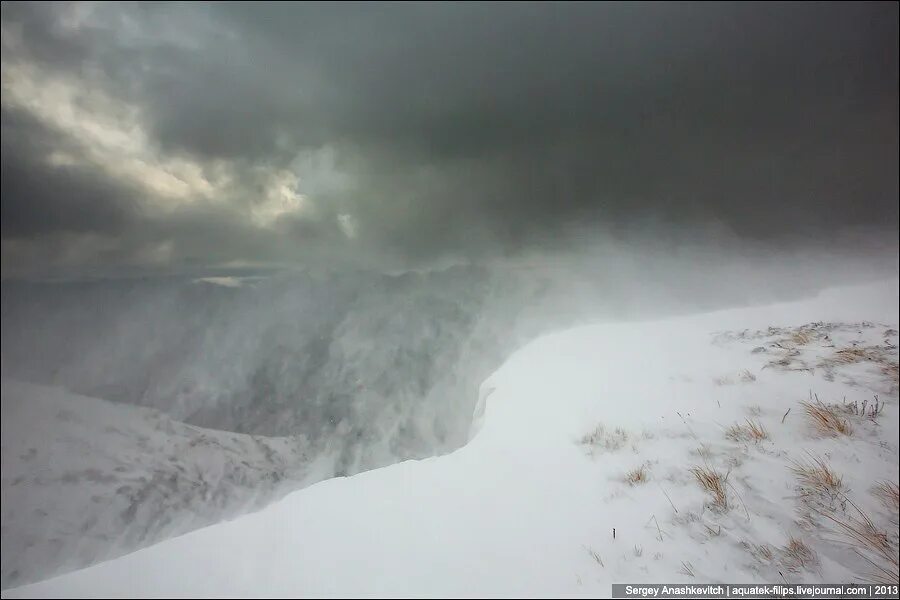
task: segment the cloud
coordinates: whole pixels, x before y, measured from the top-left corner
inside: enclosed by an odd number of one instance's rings
[[[2,113],[2,232],[4,237],[32,237],[61,231],[76,232],[113,232],[126,229],[132,216],[127,207],[136,194],[125,185],[97,175],[97,171],[81,162],[78,152],[79,148],[67,144],[29,114],[4,107]]]
[[[98,251],[93,263],[127,263],[140,247],[166,247],[157,260],[214,264],[220,261],[426,263],[450,257],[477,258],[523,251],[596,226],[608,231],[643,223],[679,230],[715,223],[742,239],[815,240],[844,228],[872,228],[896,236],[898,216],[898,17],[896,4],[761,5],[733,4],[269,4],[3,4],[3,211],[4,266],[27,241],[36,262],[65,258],[67,246],[51,236],[102,235],[115,250]]]

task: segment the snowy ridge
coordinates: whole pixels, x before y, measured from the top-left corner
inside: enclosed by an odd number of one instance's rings
[[[830,290],[808,300],[648,322],[590,325],[542,337],[518,351],[482,385],[471,442],[448,456],[401,463],[351,477],[328,480],[294,493],[259,512],[184,535],[108,562],[37,584],[4,591],[4,597],[111,596],[585,596],[608,595],[610,582],[642,581],[729,582],[745,581],[840,582],[872,577],[866,551],[841,543],[825,514],[854,520],[854,509],[866,514],[896,554],[898,510],[876,492],[879,482],[897,483],[898,448],[897,342],[898,280]],[[841,480],[829,489],[812,488],[797,472],[817,457]],[[802,404],[815,400],[847,426],[846,433],[818,430]],[[727,478],[722,503],[701,486],[692,469],[706,469]],[[766,434],[756,440],[742,426],[757,424]],[[869,416],[875,394],[881,408]],[[642,469],[644,482],[629,476]]]
[[[36,581],[121,555],[158,541],[254,510],[292,490],[331,475],[309,459],[309,445],[304,438],[270,438],[206,429],[181,423],[156,410],[113,403],[100,399],[76,395],[59,388],[2,380],[2,583],[4,587]]]

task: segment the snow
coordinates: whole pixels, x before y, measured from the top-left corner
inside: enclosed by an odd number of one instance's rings
[[[897,341],[899,281],[827,290],[808,300],[653,321],[588,325],[544,336],[523,347],[482,384],[470,442],[450,455],[398,464],[349,477],[326,480],[294,493],[258,512],[192,532],[81,571],[4,592],[4,597],[105,596],[290,596],[603,596],[612,582],[842,582],[865,578],[869,565],[809,511],[814,499],[801,489],[790,466],[811,456],[823,457],[843,478],[844,494],[896,542],[897,516],[868,491],[879,480],[897,481],[898,449]],[[827,436],[813,428],[800,403],[814,396],[827,403],[872,401],[875,393],[885,405],[877,419],[842,413],[854,428],[851,436]],[[728,509],[716,508],[689,470],[703,465],[728,474]],[[748,419],[761,423],[770,436],[757,442],[728,438],[725,430]],[[811,549],[799,564],[784,548],[793,535]],[[835,360],[839,349],[866,348],[865,358],[853,363]],[[648,482],[630,486],[625,473],[645,464]]]
[[[73,394],[58,388],[6,380],[2,380],[2,579],[5,586],[35,581],[118,556],[158,541],[247,512],[305,484],[328,477],[328,471],[316,472],[316,465],[308,460],[308,445],[303,438],[267,438],[199,428],[175,421],[159,411]]]

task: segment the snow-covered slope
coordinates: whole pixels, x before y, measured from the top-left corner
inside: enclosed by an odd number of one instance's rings
[[[205,429],[178,422],[155,410],[111,403],[104,400],[72,394],[57,388],[2,380],[2,582],[4,587],[39,580],[129,552],[147,545],[252,510],[304,484],[330,476],[328,472],[317,473],[308,456],[308,445],[303,438],[267,438]]]
[[[79,596],[351,596],[606,595],[612,581],[852,581],[889,564],[897,546],[897,507],[876,489],[881,482],[897,483],[898,453],[897,341],[898,281],[830,290],[804,301],[656,321],[585,326],[543,337],[521,349],[482,385],[471,441],[459,451],[437,458],[405,462],[347,478],[330,479],[293,494],[257,513],[197,531],[75,573],[4,592],[4,597]],[[887,563],[869,548],[846,545],[839,524],[864,525],[863,512],[888,549]],[[724,493],[719,502],[698,483],[703,472],[720,477]],[[806,409],[824,411],[842,432],[817,429]],[[811,469],[817,459],[834,472],[830,483]],[[754,438],[750,425],[765,433]],[[878,414],[870,415],[877,394]]]

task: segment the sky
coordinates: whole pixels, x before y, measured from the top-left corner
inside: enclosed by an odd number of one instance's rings
[[[330,264],[391,268],[514,255],[576,237],[678,232],[775,245],[837,239],[845,233],[897,240],[898,224],[898,4],[490,3],[367,4],[213,3],[2,3],[2,265],[4,277],[49,272]]]

